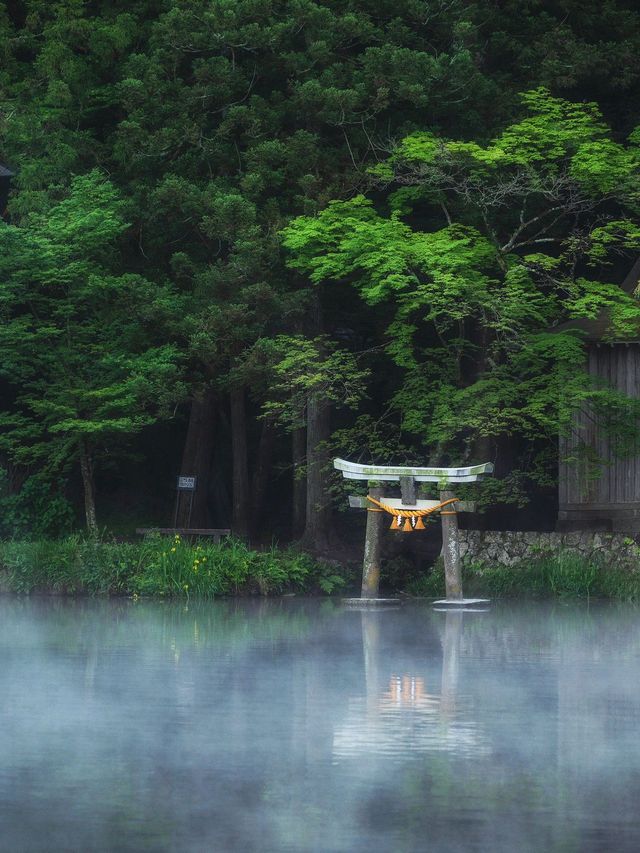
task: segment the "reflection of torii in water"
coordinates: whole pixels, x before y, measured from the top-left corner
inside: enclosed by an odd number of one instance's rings
[[[459,678],[460,650],[464,610],[449,610],[445,616],[445,624],[442,639],[443,656],[440,701],[440,709],[443,716],[452,715],[455,711],[455,704]]]
[[[442,673],[439,693],[429,693],[427,681],[423,673],[403,672],[380,676],[380,620],[386,616],[376,610],[362,610],[361,614],[365,684],[366,695],[350,701],[349,712],[343,724],[334,733],[334,755],[347,758],[365,753],[389,755],[420,751],[457,751],[485,753],[489,750],[474,722],[456,715],[456,697],[459,679],[460,648],[464,610],[454,610],[446,613],[442,637]]]
[[[380,695],[378,684],[377,655],[379,640],[379,627],[375,612],[362,611],[361,615],[362,619],[363,643],[368,701],[374,692],[377,706],[390,704],[407,707],[416,707],[423,705],[438,707],[443,717],[455,713],[455,701],[459,678],[459,664],[462,629],[463,610],[451,610],[446,613],[444,630],[441,638],[443,657],[440,695],[430,694],[426,691],[424,678],[411,674],[393,675],[387,691],[378,699]],[[368,668],[373,671],[369,676]]]

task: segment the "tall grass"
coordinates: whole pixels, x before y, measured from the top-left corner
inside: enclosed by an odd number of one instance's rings
[[[0,570],[4,575],[4,587],[12,591],[26,593],[37,591],[71,594],[123,594],[209,598],[222,595],[258,593],[264,595],[295,591],[331,593],[346,584],[345,575],[299,551],[273,548],[267,551],[253,551],[238,539],[228,538],[219,544],[183,541],[179,535],[171,539],[152,536],[139,543],[122,543],[89,540],[78,535],[58,541],[11,541],[0,543]]]
[[[604,597],[640,602],[640,573],[605,567],[603,563],[586,560],[575,552],[563,551],[553,555],[546,555],[511,566],[476,563],[463,566],[463,584],[466,595],[488,595],[496,597],[506,597],[519,595],[536,596]],[[445,591],[443,562],[438,561],[429,576],[411,582],[407,591],[412,595],[435,597],[443,595]]]

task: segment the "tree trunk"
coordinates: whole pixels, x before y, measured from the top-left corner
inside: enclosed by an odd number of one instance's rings
[[[231,388],[230,395],[230,411],[231,417],[233,505],[232,512],[232,529],[234,534],[243,539],[248,539],[249,533],[249,515],[250,511],[249,492],[246,408],[244,387]]]
[[[479,464],[493,461],[495,454],[495,446],[494,439],[487,436],[475,436],[469,445],[470,452],[468,458],[470,464]],[[465,523],[469,523],[474,530],[483,530],[487,529],[487,513],[486,512],[476,512],[465,517]]]
[[[90,452],[84,439],[80,444],[79,448],[80,452],[80,464],[84,493],[85,515],[87,528],[89,535],[93,538],[98,538],[98,528],[96,515],[94,482],[92,461]]]
[[[304,426],[292,431],[292,459],[293,463],[292,502],[292,534],[294,538],[299,538],[303,534],[306,516],[306,477],[303,471],[306,459],[306,434]]]
[[[438,442],[436,446],[433,449],[428,459],[427,463],[427,467],[440,467],[442,464],[443,455],[443,451],[444,447],[442,442]]]
[[[178,527],[209,527],[211,520],[207,502],[215,426],[215,396],[212,389],[207,389],[193,399],[181,463],[180,474],[197,476],[197,487],[193,497],[191,518],[188,517],[189,497],[187,493],[181,493],[178,507],[177,520]]]
[[[269,420],[264,420],[259,441],[257,458],[252,481],[251,508],[252,515],[251,526],[254,532],[258,530],[264,508],[264,501],[268,485],[276,433],[273,423]]]
[[[305,530],[302,538],[305,546],[316,553],[328,550],[330,537],[331,511],[326,473],[329,465],[329,455],[327,445],[330,434],[330,406],[316,394],[311,394],[307,406],[307,455],[306,506]]]

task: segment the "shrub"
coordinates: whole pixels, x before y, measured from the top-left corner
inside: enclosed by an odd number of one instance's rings
[[[62,494],[63,482],[53,482],[42,474],[34,474],[26,480],[17,494],[8,494],[7,475],[5,469],[0,469],[0,536],[19,536],[23,538],[46,539],[66,534],[70,531],[74,520],[74,513],[71,504]]]

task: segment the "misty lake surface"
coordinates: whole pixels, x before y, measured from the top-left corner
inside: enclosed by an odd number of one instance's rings
[[[292,599],[188,604],[0,597],[0,850],[12,851],[322,851],[636,851],[640,849],[640,611],[632,606],[592,603],[493,603],[487,612],[438,612],[425,602],[379,612],[349,611],[336,602]]]

